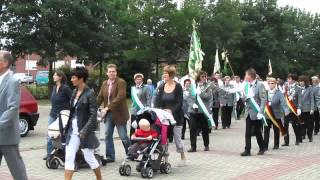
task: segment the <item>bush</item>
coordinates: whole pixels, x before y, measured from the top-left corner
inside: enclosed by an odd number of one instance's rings
[[[48,95],[48,86],[41,86],[31,85],[27,85],[26,87],[34,97],[38,100],[44,99],[48,99],[49,98]]]

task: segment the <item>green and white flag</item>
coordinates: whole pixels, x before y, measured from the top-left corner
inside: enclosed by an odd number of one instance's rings
[[[215,61],[214,65],[214,69],[213,73],[220,72],[220,68],[221,68],[219,59],[218,48],[216,50]]]
[[[201,49],[201,45],[200,40],[196,31],[196,23],[194,19],[193,21],[193,30],[191,39],[189,57],[188,68],[190,76],[194,79],[196,79],[197,74],[202,68],[202,64],[204,53]]]

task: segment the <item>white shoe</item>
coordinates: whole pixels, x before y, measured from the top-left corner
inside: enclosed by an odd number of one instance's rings
[[[177,167],[182,167],[186,166],[186,160],[180,160],[180,161],[177,165]]]

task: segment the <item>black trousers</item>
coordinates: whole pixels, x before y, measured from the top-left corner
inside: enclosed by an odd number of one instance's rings
[[[172,143],[173,141],[173,128],[174,128],[171,124],[168,128],[167,135],[169,142]]]
[[[318,109],[316,109],[313,116],[314,120],[314,132],[317,133],[319,132],[320,126],[320,117]]]
[[[244,108],[244,104],[242,100],[240,99],[237,103],[236,109],[237,113],[237,118],[239,121],[240,117],[241,113],[242,113]]]
[[[184,118],[182,130],[182,136],[181,136],[183,140],[185,138],[186,124],[188,123],[189,124],[189,119],[184,116]],[[189,126],[190,126],[191,125],[189,125]]]
[[[268,126],[266,127],[264,127],[264,146],[267,150],[268,148],[269,143],[270,131],[271,127],[273,128],[274,134],[274,147],[279,147],[280,136],[280,132],[279,128],[274,125],[270,119],[267,119]],[[280,119],[276,120],[281,122],[281,120]]]
[[[222,126],[223,128],[230,127],[231,123],[231,119],[232,115],[233,106],[222,106],[221,110],[221,114]]]
[[[260,120],[251,120],[249,114],[246,119],[246,123],[245,140],[245,150],[246,152],[250,152],[251,150],[251,135],[256,136],[256,139],[259,146],[260,150],[264,150],[264,143],[262,133],[262,124]]]
[[[207,119],[203,113],[190,113],[190,123],[189,121],[190,129],[190,134],[191,148],[196,149],[197,145],[196,140],[197,142],[197,129],[200,129],[202,133],[203,143],[204,141],[204,146],[209,146],[209,129]]]
[[[287,135],[284,138],[284,140],[285,144],[289,145],[289,122],[291,122],[292,126],[293,129],[295,134],[296,140],[296,142],[301,142],[302,140],[300,130],[300,125],[298,121],[298,117],[293,113],[291,113],[286,117],[284,119],[284,127]]]
[[[303,112],[302,111],[301,116],[300,116],[304,123],[303,128],[301,130],[302,136],[303,136],[307,135],[309,139],[312,139],[314,127],[314,120],[312,116],[314,115],[310,115],[310,112]]]
[[[214,122],[216,126],[216,128],[218,128],[219,120],[218,122],[219,116],[219,109],[221,108],[218,107],[216,108],[212,108],[212,115]]]

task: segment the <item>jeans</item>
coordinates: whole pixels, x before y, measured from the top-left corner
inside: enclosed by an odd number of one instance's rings
[[[126,125],[115,125],[112,121],[112,114],[110,113],[108,113],[106,118],[105,125],[105,135],[106,153],[106,158],[108,158],[112,160],[115,160],[115,153],[113,137],[114,129],[116,127],[120,138],[124,147],[126,154],[128,154],[128,149],[130,145],[131,144],[127,134],[127,129]]]
[[[50,154],[53,150],[54,149],[51,138],[50,139],[48,135],[47,138],[47,155],[51,155]],[[56,119],[54,117],[50,116],[49,117],[48,122],[48,126],[53,123]]]

